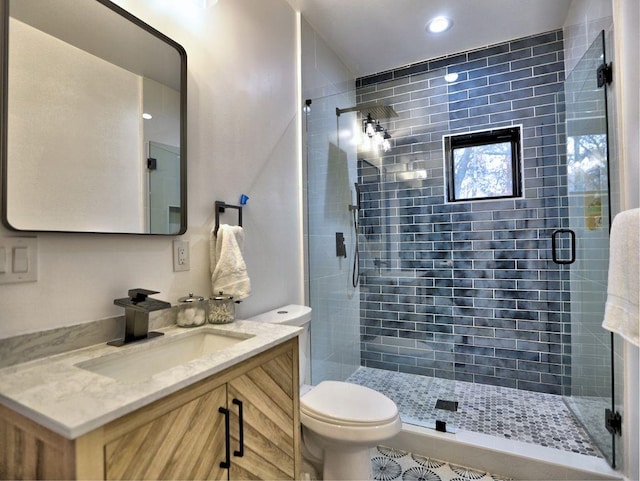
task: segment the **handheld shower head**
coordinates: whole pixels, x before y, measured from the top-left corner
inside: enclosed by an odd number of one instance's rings
[[[361,208],[361,195],[360,184],[356,183],[354,183],[355,190],[356,194],[356,203],[353,205],[349,205],[349,211],[359,211]]]
[[[358,223],[359,212],[361,208],[361,186],[356,182],[354,186],[356,194],[356,205],[349,205],[349,211],[352,213],[354,232],[355,243],[353,259],[352,282],[353,287],[356,288],[359,283],[360,268],[359,261],[359,221]]]

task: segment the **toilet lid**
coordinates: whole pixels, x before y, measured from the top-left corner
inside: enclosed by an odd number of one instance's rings
[[[331,381],[323,381],[300,398],[300,409],[307,415],[322,421],[351,424],[368,425],[383,424],[391,421],[398,416],[397,406],[391,399],[372,389],[362,386],[345,382]]]

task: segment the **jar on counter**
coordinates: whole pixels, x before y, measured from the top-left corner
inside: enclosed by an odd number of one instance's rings
[[[233,300],[233,296],[229,296],[220,291],[218,296],[211,297],[209,300],[208,313],[208,322],[214,324],[229,323],[235,321],[235,304]]]
[[[178,306],[176,322],[179,327],[195,327],[203,325],[207,321],[207,316],[206,312],[207,308],[207,304],[204,297],[200,296],[195,296],[191,292],[189,295],[178,299],[179,304]]]

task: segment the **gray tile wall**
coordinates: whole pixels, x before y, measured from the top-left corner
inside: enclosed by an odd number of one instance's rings
[[[358,104],[374,101],[393,106],[400,117],[380,122],[393,135],[393,149],[385,154],[359,151],[359,179],[364,188],[360,216],[361,262],[361,357],[365,366],[558,394],[570,383],[569,271],[551,261],[551,234],[555,229],[567,226],[566,174],[564,149],[563,58],[562,31],[555,31],[357,79]],[[441,135],[512,125],[523,125],[523,199],[445,203]],[[444,74],[457,72],[457,81],[446,83]]]

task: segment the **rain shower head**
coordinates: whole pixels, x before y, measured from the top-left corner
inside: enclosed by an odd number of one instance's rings
[[[336,108],[336,114],[339,120],[341,113],[354,112],[360,112],[362,120],[362,128],[365,134],[363,143],[367,149],[382,150],[386,153],[391,150],[391,136],[387,130],[380,124],[380,120],[384,120],[399,117],[393,107],[375,103],[374,101],[343,109]]]
[[[353,107],[342,109],[336,108],[336,115],[339,116],[343,113],[352,112],[360,112],[364,118],[369,114],[375,119],[380,120],[394,118],[399,116],[393,108],[393,107],[370,102],[368,103],[364,103]]]

